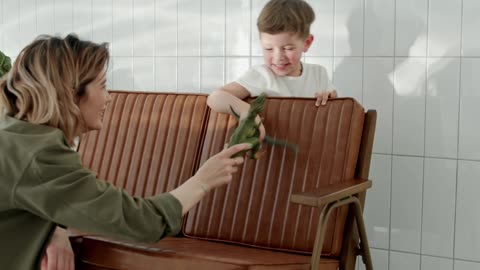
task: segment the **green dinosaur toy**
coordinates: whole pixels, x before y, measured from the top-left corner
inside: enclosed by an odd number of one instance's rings
[[[230,107],[232,113],[239,123],[238,127],[234,131],[230,139],[229,146],[241,143],[248,143],[252,144],[252,148],[249,150],[242,151],[231,157],[236,157],[245,155],[246,152],[249,152],[249,158],[253,159],[257,159],[262,155],[259,152],[261,145],[259,137],[260,135],[260,131],[259,129],[261,122],[257,124],[256,119],[257,115],[263,110],[264,103],[266,99],[266,94],[262,93],[252,102],[246,118],[240,120],[240,116]],[[277,145],[290,148],[294,150],[296,155],[298,151],[298,146],[282,140],[277,140],[265,135],[264,142],[271,145]]]
[[[4,53],[0,51],[0,77],[1,77],[9,71],[11,67],[11,61],[9,57],[4,54]]]

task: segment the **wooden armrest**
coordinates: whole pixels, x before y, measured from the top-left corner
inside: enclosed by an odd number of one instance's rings
[[[371,180],[359,179],[353,179],[346,182],[327,186],[323,187],[319,187],[317,191],[292,194],[290,198],[290,202],[306,205],[318,207],[337,200],[360,193],[365,191],[372,186]]]

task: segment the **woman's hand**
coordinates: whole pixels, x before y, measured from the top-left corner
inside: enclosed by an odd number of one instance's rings
[[[213,156],[204,163],[196,173],[196,174],[179,187],[170,192],[180,203],[182,206],[182,214],[184,214],[194,206],[212,189],[228,183],[233,179],[232,174],[238,170],[237,166],[243,163],[244,159],[243,157],[231,158],[231,156],[241,151],[250,149],[252,146],[247,143],[243,143],[232,146]]]
[[[49,242],[45,253],[42,258],[41,263],[41,270],[74,270],[74,255],[69,239],[68,234],[66,230],[57,226]]]
[[[194,176],[200,183],[205,191],[221,186],[230,182],[232,178],[232,174],[238,171],[237,166],[242,164],[244,161],[244,157],[231,158],[231,156],[241,151],[250,149],[251,145],[247,143],[242,143],[230,147],[213,156],[209,159],[202,165]]]

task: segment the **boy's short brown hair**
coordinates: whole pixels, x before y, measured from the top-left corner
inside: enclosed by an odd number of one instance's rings
[[[315,13],[309,4],[303,0],[270,0],[263,8],[257,20],[257,26],[260,33],[277,34],[283,32],[289,32],[296,33],[302,39],[307,38],[310,34],[310,26],[313,22],[315,18]]]

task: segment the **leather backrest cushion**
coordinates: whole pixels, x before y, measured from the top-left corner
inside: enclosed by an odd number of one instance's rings
[[[278,139],[283,139],[299,145],[299,152],[297,156],[290,149],[277,146],[262,146],[266,152],[260,160],[247,160],[229,185],[216,189],[204,198],[197,207],[191,210],[186,218],[183,231],[185,235],[190,237],[243,244],[251,246],[305,253],[312,251],[320,210],[315,208],[297,205],[289,202],[289,197],[292,193],[319,189],[323,186],[342,182],[347,179],[353,178],[359,150],[364,120],[364,108],[352,98],[342,98],[329,101],[326,106],[314,107],[314,99],[290,98],[268,98],[262,113],[267,134]],[[200,158],[200,165],[211,156],[221,151],[237,124],[235,119],[227,115],[211,112],[207,124],[207,128]],[[338,256],[341,249],[344,225],[347,212],[345,207],[332,214],[329,224],[322,254],[330,256]]]
[[[110,182],[126,190],[134,196],[146,197],[173,189],[193,175],[201,141],[202,132],[207,113],[206,95],[197,95],[158,93],[121,92],[111,92],[112,100],[105,114],[104,127],[99,131],[89,132],[81,138],[79,149],[84,166],[97,173],[99,178]]]

